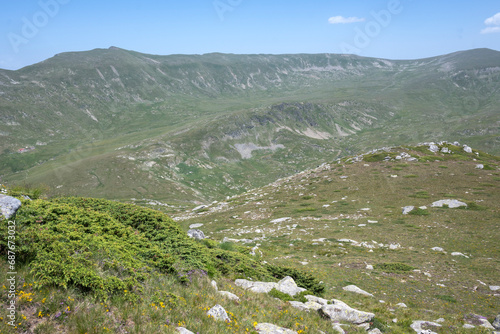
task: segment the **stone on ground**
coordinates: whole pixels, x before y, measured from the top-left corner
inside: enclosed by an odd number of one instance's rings
[[[201,230],[197,229],[189,229],[187,233],[189,237],[194,238],[196,240],[201,240],[205,239],[205,235],[204,234]]]
[[[207,314],[208,315],[214,318],[215,320],[222,321],[230,322],[230,320],[225,310],[221,305],[217,304],[208,311]]]
[[[445,205],[446,205],[450,208],[456,208],[464,206],[467,207],[467,204],[463,202],[459,201],[455,199],[446,199],[444,200],[440,200],[432,203],[432,207],[442,207]]]
[[[374,297],[373,294],[367,292],[354,285],[349,285],[345,287],[343,287],[344,292],[345,291],[353,292],[355,293],[371,297]]]
[[[183,327],[178,327],[176,328],[177,332],[179,332],[181,334],[195,334],[191,331],[190,331]]]
[[[339,300],[332,299],[333,304],[324,305],[319,311],[321,315],[325,316],[333,321],[343,321],[350,322],[355,324],[359,324],[370,321],[376,316],[372,313],[357,310],[352,308],[343,302]]]
[[[0,212],[5,218],[6,219],[10,219],[17,211],[21,206],[21,201],[13,197],[0,194]]]
[[[255,326],[256,331],[260,334],[297,334],[297,332],[289,329],[284,328],[268,323],[260,323]]]

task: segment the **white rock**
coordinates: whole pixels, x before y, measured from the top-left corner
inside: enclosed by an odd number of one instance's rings
[[[332,329],[336,332],[341,334],[345,334],[345,332],[341,326],[340,324],[336,323],[332,323]]]
[[[402,308],[407,308],[407,305],[404,303],[399,303],[395,305],[399,307]]]
[[[482,164],[477,164],[475,168],[478,169],[484,169],[484,165]]]
[[[464,144],[463,150],[467,153],[472,153],[472,150],[469,146],[465,145]]]
[[[440,200],[432,203],[432,207],[443,207],[443,205],[447,205],[450,208],[457,208],[463,206],[467,207],[467,204],[463,202],[453,199],[447,199],[443,200]]]
[[[392,175],[389,177],[393,178],[397,178],[399,176],[397,175]]]
[[[289,329],[284,328],[268,323],[260,323],[255,326],[256,331],[260,334],[297,334],[297,332]]]
[[[437,153],[439,151],[439,147],[433,143],[432,142],[429,146],[429,150],[434,153]]]
[[[7,219],[10,219],[18,210],[21,206],[22,204],[20,200],[16,198],[13,197],[0,194],[0,219],[2,215]]]
[[[345,291],[353,292],[355,293],[367,296],[374,297],[373,294],[367,292],[354,285],[347,285],[349,286],[343,287],[344,292]]]
[[[439,247],[433,247],[432,250],[438,252],[445,252],[443,248]]]
[[[462,256],[466,258],[470,258],[468,256],[462,253],[458,252],[452,252],[451,255],[454,256]]]
[[[177,332],[179,332],[181,334],[195,334],[191,331],[190,331],[183,327],[178,327],[176,328]]]
[[[372,313],[357,310],[352,308],[343,302],[339,300],[332,299],[333,304],[324,305],[319,311],[320,313],[329,318],[333,321],[343,321],[350,322],[355,324],[359,324],[370,321],[376,316]]]
[[[298,287],[294,280],[290,277],[288,276],[280,280],[277,284],[277,290],[295,297],[296,294],[307,290],[304,288]]]
[[[414,210],[415,207],[413,206],[406,206],[402,208],[402,214],[406,215],[410,213],[413,209]]]
[[[241,299],[236,295],[230,292],[226,291],[218,291],[218,294],[223,296],[227,298],[228,299],[238,301]]]
[[[304,303],[297,301],[289,301],[288,303],[293,307],[303,311],[309,311],[309,309]]]
[[[214,280],[212,280],[211,283],[212,286],[217,292],[218,290],[217,282]]]
[[[424,330],[422,327],[422,325],[433,326],[437,327],[441,327],[441,325],[437,323],[433,322],[425,321],[414,321],[410,327],[414,330],[419,334],[438,334],[429,330]]]
[[[369,334],[382,334],[382,332],[377,328],[376,328],[372,330],[367,332]]]
[[[317,303],[321,305],[326,305],[328,304],[328,300],[315,296],[311,295],[306,295],[305,297],[308,302],[312,302]]]
[[[197,223],[199,224],[192,224],[188,227],[191,229],[196,229],[201,227],[205,224],[201,223]]]
[[[365,269],[370,270],[374,270],[374,269],[373,265],[366,265]]]
[[[471,329],[475,328],[475,326],[470,324],[465,324],[464,323],[463,328],[467,329]]]
[[[500,286],[489,286],[489,289],[492,291],[498,291],[500,290]]]
[[[378,221],[370,220],[368,220],[368,223],[374,224],[379,222]]]
[[[215,320],[222,321],[230,322],[230,320],[225,310],[221,305],[217,304],[208,311],[207,314],[215,319]]]
[[[189,229],[187,233],[188,236],[195,239],[196,240],[202,240],[206,238],[204,234],[201,230],[195,229]]]
[[[285,217],[276,219],[270,221],[270,223],[279,223],[287,221],[291,219],[291,217]]]

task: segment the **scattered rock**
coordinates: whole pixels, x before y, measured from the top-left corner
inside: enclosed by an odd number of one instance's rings
[[[498,314],[492,324],[492,325],[495,329],[500,330],[500,314]]]
[[[451,255],[454,256],[462,256],[466,258],[468,258],[470,257],[464,254],[459,252],[452,252]]]
[[[463,150],[467,153],[472,153],[472,148],[468,147],[470,146],[464,145]]]
[[[243,289],[258,293],[269,293],[273,288],[277,288],[277,283],[271,282],[265,282],[251,281],[244,279],[238,279],[234,281],[236,285],[243,288]]]
[[[297,332],[292,330],[280,327],[277,326],[269,323],[260,323],[255,326],[256,331],[260,334],[297,334]]]
[[[414,321],[410,327],[417,333],[420,334],[438,334],[432,331],[428,329],[427,330],[422,328],[422,326],[429,326],[440,327],[442,326],[438,323],[425,321]]]
[[[342,301],[333,299],[333,304],[324,305],[319,311],[321,315],[330,319],[333,321],[343,321],[350,322],[355,324],[359,324],[370,321],[376,316],[372,313],[357,310],[352,308],[343,302]]]
[[[293,307],[303,311],[309,311],[310,309],[304,303],[297,301],[289,301],[288,303]]]
[[[433,247],[432,250],[438,252],[445,252],[443,248],[439,247]]]
[[[463,328],[467,329],[471,329],[476,327],[475,326],[470,324],[465,324],[464,323]]]
[[[484,165],[482,164],[477,164],[475,168],[478,169],[484,169]]]
[[[450,151],[447,147],[443,147],[441,150],[442,153],[450,153]]]
[[[206,238],[204,234],[201,230],[197,229],[189,229],[187,233],[189,237],[193,238],[196,240],[202,240]]]
[[[279,223],[287,221],[291,219],[291,217],[285,217],[276,219],[270,221],[270,223]]]
[[[368,270],[374,270],[374,269],[373,265],[366,265],[365,269]]]
[[[439,151],[439,147],[433,143],[430,143],[429,146],[429,150],[434,153],[437,153]]]
[[[193,209],[192,210],[193,212],[196,211],[208,208],[208,206],[206,205],[201,205],[197,207],[196,207]]]
[[[221,305],[217,304],[208,311],[207,314],[208,315],[214,318],[215,320],[222,321],[230,322],[230,320],[225,310]]]
[[[217,292],[218,290],[217,282],[214,280],[212,280],[211,283],[212,286]]]
[[[201,227],[205,224],[201,223],[196,223],[198,224],[192,224],[188,227],[191,229],[196,229]]]
[[[345,334],[345,332],[341,326],[340,324],[336,323],[332,323],[332,329],[338,333],[343,334]]]
[[[377,328],[374,329],[367,332],[369,334],[382,334],[382,332]]]
[[[226,291],[218,291],[218,294],[223,296],[231,300],[238,301],[241,299],[238,296],[230,292]]]
[[[447,199],[438,201],[432,203],[432,207],[442,207],[445,205],[446,205],[450,208],[456,208],[464,206],[467,207],[467,204],[463,202],[453,199]]]
[[[399,303],[395,305],[402,308],[407,308],[407,305],[404,303]]]
[[[498,291],[500,290],[500,286],[489,286],[489,289],[492,291]]]
[[[17,211],[21,206],[21,201],[13,197],[4,195],[0,195],[0,209],[1,213],[5,218],[6,219],[10,219]]]
[[[495,330],[495,327],[486,319],[488,318],[475,314],[468,314],[465,318],[465,320],[468,324],[486,328],[488,329]]]
[[[402,214],[406,215],[410,213],[413,209],[414,210],[415,207],[413,206],[406,206],[402,208]]]
[[[179,332],[181,334],[195,334],[191,331],[190,331],[183,327],[178,327],[176,328],[177,332]]]
[[[354,285],[347,285],[349,286],[343,287],[344,292],[345,291],[353,292],[355,293],[367,296],[374,297],[373,294],[367,292]]]
[[[294,280],[290,277],[288,276],[280,280],[277,284],[277,290],[295,297],[296,294],[307,290],[304,288],[298,287]]]

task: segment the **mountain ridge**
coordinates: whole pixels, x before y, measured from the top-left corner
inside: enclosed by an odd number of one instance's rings
[[[160,196],[166,181],[176,192],[180,189],[205,200],[218,198],[271,182],[273,177],[283,176],[346,155],[382,146],[417,143],[425,141],[458,140],[493,153],[500,151],[498,114],[500,102],[500,51],[477,49],[418,60],[389,60],[348,55],[321,54],[279,55],[245,55],[221,54],[157,56],[114,48],[60,54],[45,61],[16,71],[0,71],[0,171],[5,178],[16,182],[47,183],[54,188],[61,186],[71,193],[79,194],[82,188],[99,187],[104,197],[129,198],[137,195]],[[121,191],[115,181],[124,179],[138,180],[136,191]],[[22,154],[15,153],[24,146],[36,148]],[[194,176],[206,177],[203,183]],[[118,162],[128,167],[116,168]]]

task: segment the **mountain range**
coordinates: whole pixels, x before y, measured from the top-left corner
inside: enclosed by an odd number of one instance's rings
[[[0,176],[7,183],[46,184],[56,194],[102,197],[139,202],[159,201],[165,205],[189,205],[221,199],[342,157],[380,147],[435,141],[459,141],[492,153],[500,153],[500,52],[487,49],[469,50],[431,58],[412,60],[392,60],[333,54],[255,55],[218,54],[157,56],[112,47],[84,52],[62,53],[44,61],[15,71],[0,70]]]

